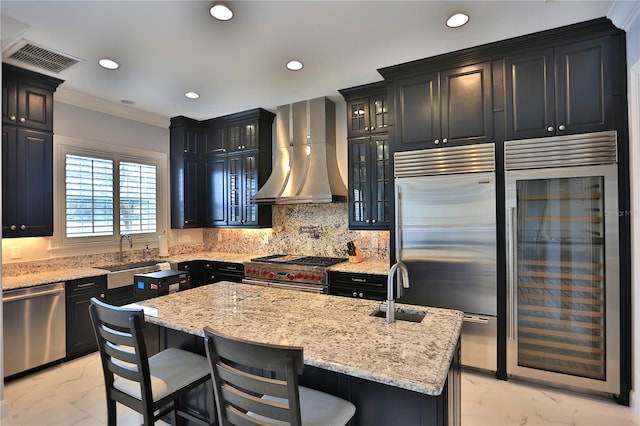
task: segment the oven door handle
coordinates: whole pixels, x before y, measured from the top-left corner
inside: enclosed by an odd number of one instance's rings
[[[325,292],[325,288],[323,287],[316,287],[306,286],[291,284],[283,284],[275,282],[271,282],[270,285],[274,287],[288,289],[292,289],[306,291],[310,292],[319,293],[321,294]]]
[[[269,286],[270,284],[270,282],[266,281],[255,280],[246,278],[243,278],[242,281],[243,284],[260,285],[265,286]]]
[[[270,282],[249,279],[245,278],[242,282],[246,284],[269,286],[278,288],[298,290],[316,293],[322,294],[325,293],[325,287],[317,286],[307,286],[291,284],[283,284],[276,282]]]

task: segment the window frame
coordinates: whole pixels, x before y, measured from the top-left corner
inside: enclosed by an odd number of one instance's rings
[[[166,187],[167,166],[168,158],[166,153],[143,150],[121,146],[58,136],[54,136],[54,147],[56,160],[54,164],[54,210],[55,214],[54,225],[54,236],[51,241],[50,251],[54,254],[66,255],[109,251],[118,248],[121,234],[119,206],[120,202],[120,162],[124,161],[155,166],[156,170],[156,231],[152,233],[131,233],[135,246],[158,246],[158,236],[164,234],[166,227],[166,203],[162,188]],[[65,159],[68,154],[113,160],[114,188],[114,228],[113,235],[104,236],[72,237],[66,237],[66,168]]]

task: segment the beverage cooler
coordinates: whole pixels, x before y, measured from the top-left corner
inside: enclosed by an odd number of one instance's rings
[[[565,386],[620,395],[620,326],[617,157],[616,131],[587,134],[505,142],[505,190],[507,234],[507,373],[511,376],[522,377]]]

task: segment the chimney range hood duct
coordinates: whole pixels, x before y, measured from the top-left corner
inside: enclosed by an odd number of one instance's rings
[[[271,174],[267,181],[250,201],[259,204],[293,204],[343,202],[347,201],[347,190],[341,178],[336,159],[335,126],[335,103],[324,97],[314,99],[277,107],[276,160]]]

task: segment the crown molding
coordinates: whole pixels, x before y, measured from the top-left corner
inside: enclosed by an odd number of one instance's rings
[[[109,101],[71,90],[60,85],[54,95],[55,101],[119,117],[147,124],[164,128],[168,128],[170,124],[170,118],[163,116]]]
[[[640,17],[640,1],[615,0],[608,12],[607,17],[619,28],[626,31],[633,22]]]

